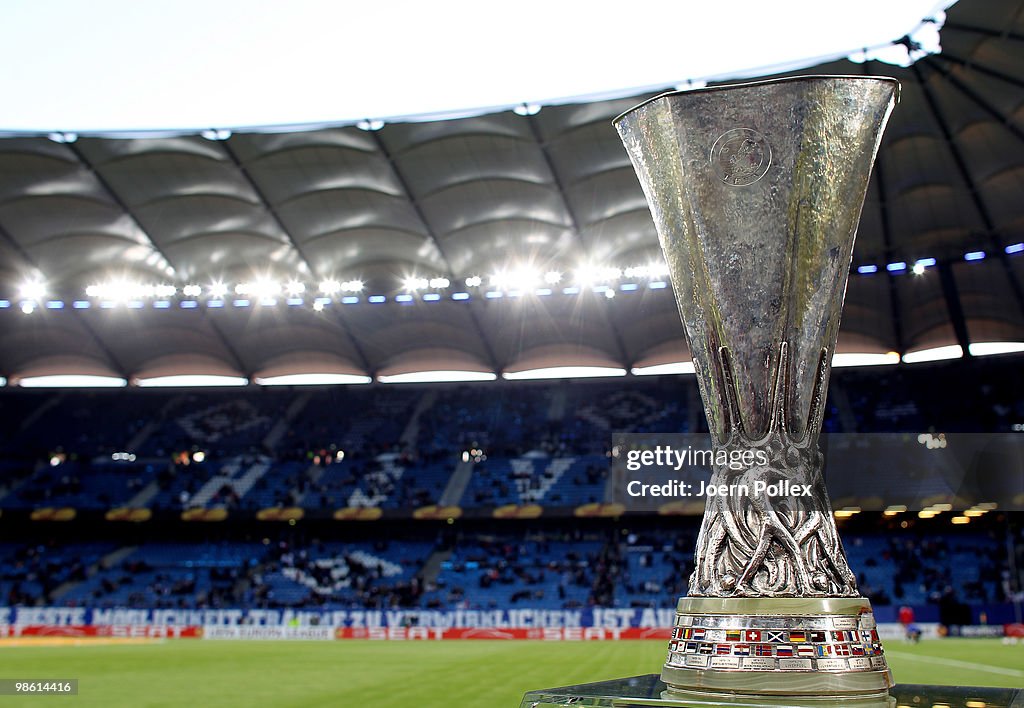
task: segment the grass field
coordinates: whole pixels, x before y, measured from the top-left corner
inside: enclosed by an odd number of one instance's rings
[[[79,697],[64,699],[74,706],[339,706],[363,707],[517,706],[525,690],[657,672],[666,652],[665,641],[575,642],[488,641],[404,642],[343,641],[333,642],[251,642],[175,640],[133,645],[8,646],[0,639],[0,678],[53,679],[79,678]],[[889,641],[886,652],[898,683],[930,683],[1024,687],[1024,644],[1006,647],[997,640],[949,640],[910,645]],[[41,700],[66,705],[60,698],[0,698],[1,704],[37,704]]]

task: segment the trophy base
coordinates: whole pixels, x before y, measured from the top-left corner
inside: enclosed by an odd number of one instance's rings
[[[692,597],[679,600],[668,656],[660,677],[668,687],[664,697],[710,697],[719,693],[725,702],[748,696],[753,702],[776,696],[829,696],[830,702],[849,700],[853,704],[883,697],[894,684],[881,647],[869,601],[864,598],[714,598]]]
[[[907,685],[896,685],[889,693],[871,697],[861,696],[837,700],[836,696],[755,697],[701,693],[697,694],[670,692],[656,674],[648,674],[592,683],[528,691],[522,699],[520,708],[700,708],[715,708],[737,705],[766,708],[818,708],[826,706],[894,708],[898,706],[951,706],[984,705],[990,708],[1004,708],[1024,705],[1024,690],[999,688]]]
[[[898,704],[892,696],[885,694],[879,696],[861,697],[840,702],[833,696],[804,696],[798,697],[772,696],[738,698],[734,695],[700,694],[689,695],[666,691],[647,697],[642,700],[625,696],[616,696],[610,704],[606,698],[588,701],[577,695],[552,695],[557,689],[546,692],[538,691],[527,693],[519,708],[605,708],[609,706],[628,708],[727,708],[731,706],[744,706],[748,708],[821,708],[839,706],[854,708],[897,708]]]

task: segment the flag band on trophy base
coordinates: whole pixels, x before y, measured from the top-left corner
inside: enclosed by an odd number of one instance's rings
[[[792,671],[861,671],[886,669],[886,664],[872,613],[862,613],[859,617],[801,616],[779,617],[745,617],[733,615],[677,615],[670,642],[667,666],[681,668],[712,668],[725,670]],[[836,629],[856,625],[856,629]]]

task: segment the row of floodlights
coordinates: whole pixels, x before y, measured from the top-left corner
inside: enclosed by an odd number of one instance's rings
[[[230,285],[221,281],[204,286],[195,283],[187,284],[180,289],[180,294],[188,298],[205,296],[221,300],[231,294],[248,297],[265,298],[278,296],[299,297],[313,288],[299,280],[280,281],[268,277]],[[493,288],[503,291],[524,291],[543,285],[554,286],[563,282],[563,271],[551,270],[543,273],[533,268],[517,268],[494,272],[486,278],[476,275],[463,279],[467,288],[482,288],[486,282]],[[154,298],[170,298],[179,294],[178,286],[164,283],[149,284],[120,280],[90,285],[84,290],[87,297],[118,302]],[[617,282],[621,278],[659,280],[668,275],[667,267],[663,263],[646,266],[634,266],[625,268],[582,266],[573,272],[573,283],[579,287]],[[452,286],[451,278],[443,276],[428,277],[412,275],[402,278],[401,289],[408,294],[423,290],[445,290]],[[364,280],[356,279],[345,280],[323,279],[316,286],[316,292],[326,296],[362,292],[365,286]],[[24,282],[18,289],[22,300],[40,302],[48,295],[48,287],[44,280],[38,278]]]
[[[970,519],[980,517],[997,508],[997,504],[992,502],[981,502],[965,510],[961,514],[952,516],[949,521],[953,524],[958,525],[970,523]],[[930,519],[953,510],[953,505],[949,503],[935,503],[921,509],[917,514],[920,519]],[[834,517],[842,519],[851,517],[863,511],[859,506],[848,506],[834,511]],[[908,507],[904,505],[890,505],[882,512],[885,517],[896,517],[908,511]]]
[[[282,295],[284,304],[293,307],[306,305],[307,301],[303,296],[306,287],[300,283],[290,283],[283,289],[276,283],[239,283],[230,296],[223,287],[214,286],[209,289],[205,305],[210,308],[262,306],[277,306]],[[315,311],[322,311],[326,306],[338,301],[346,306],[365,302],[372,304],[382,304],[391,300],[400,304],[410,304],[418,300],[425,302],[438,302],[445,298],[455,301],[470,301],[474,296],[468,291],[457,291],[446,295],[436,292],[405,292],[391,296],[380,294],[362,296],[355,294],[363,285],[358,281],[349,281],[341,290],[341,294],[330,285],[327,290],[331,295],[314,296],[310,301]],[[147,299],[152,297],[151,306],[156,309],[170,309],[173,305],[171,298],[178,290],[172,286],[155,286],[123,287],[116,286],[91,286],[87,291],[88,295],[99,299],[99,308],[111,309],[122,305],[130,309],[141,309],[147,306]],[[542,288],[498,290],[486,290],[479,294],[487,299],[516,298],[531,295],[543,297],[555,294],[576,295],[586,292],[598,293],[608,299],[614,298],[618,292],[638,292],[642,286],[637,283],[627,282],[617,285],[570,286],[559,288]],[[17,303],[24,314],[31,314],[41,307],[53,310],[63,310],[69,305],[63,300],[45,298],[37,288],[22,288],[22,299]],[[181,309],[194,309],[200,307],[201,286],[188,285],[181,292],[186,297],[177,303]],[[92,309],[92,300],[73,300],[70,304],[71,309]],[[651,281],[646,285],[650,290],[667,289],[667,281]],[[12,300],[1,299],[0,309],[12,308]]]
[[[889,263],[884,266],[884,270],[890,273],[897,274],[903,273],[908,270],[917,275],[923,275],[927,269],[937,265],[937,259],[929,257],[918,259],[912,263],[905,261],[898,261]],[[984,250],[965,252],[962,259],[967,262],[983,261],[988,255]],[[878,264],[865,264],[857,267],[856,272],[862,275],[867,275],[877,273],[882,269]],[[1010,255],[1024,253],[1024,243],[1016,243],[1004,247],[1005,254]]]
[[[517,267],[497,271],[488,276],[474,275],[464,279],[465,288],[482,288],[486,282],[491,288],[488,297],[500,297],[502,293],[518,293],[535,290],[542,294],[566,280],[566,274],[560,270],[541,271],[531,267]],[[204,295],[217,301],[231,295],[267,299],[282,295],[292,298],[300,297],[309,289],[306,283],[295,279],[285,282],[267,278],[236,283],[233,287],[221,281],[204,286],[194,283],[184,285],[180,291],[182,296],[197,298]],[[574,286],[581,289],[597,285],[614,283],[622,279],[647,279],[660,285],[669,272],[666,263],[658,263],[626,267],[583,265],[573,270],[571,280]],[[169,298],[180,294],[177,286],[165,283],[147,284],[119,280],[87,286],[85,296],[113,302],[121,302],[155,298]],[[401,289],[407,294],[427,290],[444,290],[452,287],[452,280],[445,276],[408,275],[402,278]],[[323,296],[363,292],[365,282],[359,279],[340,280],[330,278],[319,281],[316,289]],[[900,274],[910,270],[919,276],[938,264],[936,258],[921,258],[910,264],[905,261],[888,263],[883,268],[889,273]],[[24,282],[18,289],[23,302],[41,303],[49,292],[45,281],[38,278]],[[880,272],[881,266],[865,263],[856,268],[857,274],[868,275]],[[964,261],[980,261],[986,258],[984,250],[964,253]],[[1024,242],[1005,246],[1006,254],[1024,253]],[[371,296],[371,302],[382,302],[385,296]],[[563,292],[570,294],[580,291],[563,287]],[[624,284],[621,290],[636,289],[627,287],[634,284]],[[614,292],[606,288],[603,292]]]
[[[263,298],[285,295],[292,297],[302,296],[307,290],[306,284],[300,281],[292,280],[285,283],[269,279],[263,279],[237,283],[232,287],[222,282],[216,282],[204,287],[198,284],[189,284],[181,287],[181,294],[186,297],[199,297],[205,294],[214,299],[222,299],[233,293],[239,296]],[[168,284],[143,284],[126,281],[112,281],[107,283],[90,285],[85,290],[86,296],[116,302],[149,298],[169,298],[178,294],[178,287]],[[319,291],[326,295],[360,292],[365,284],[359,280],[340,281],[332,280],[324,280],[319,283]],[[28,284],[30,293],[23,287],[21,294],[27,299],[37,299],[30,296],[39,293],[39,283]]]

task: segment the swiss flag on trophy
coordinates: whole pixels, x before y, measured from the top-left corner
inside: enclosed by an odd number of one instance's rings
[[[761,642],[761,632],[756,630],[746,630],[744,634],[743,638],[745,642]]]

